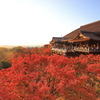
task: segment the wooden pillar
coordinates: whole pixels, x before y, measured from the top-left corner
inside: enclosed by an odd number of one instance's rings
[[[99,43],[97,43],[96,49],[99,49]]]

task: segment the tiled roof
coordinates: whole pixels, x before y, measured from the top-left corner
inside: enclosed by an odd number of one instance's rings
[[[51,41],[49,42],[52,43],[63,41],[61,40],[64,38],[60,37],[53,37]]]
[[[79,33],[84,33],[82,34],[88,37],[88,38],[100,40],[100,37],[97,36],[100,36],[100,20],[98,21],[84,25],[77,29],[68,34],[63,37],[65,41],[66,40],[71,40],[75,39],[78,35]],[[84,32],[82,32],[82,31],[83,31]]]

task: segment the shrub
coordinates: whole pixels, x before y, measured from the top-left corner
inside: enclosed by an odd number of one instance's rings
[[[11,67],[11,63],[7,61],[1,61],[0,64],[0,69],[5,69]]]

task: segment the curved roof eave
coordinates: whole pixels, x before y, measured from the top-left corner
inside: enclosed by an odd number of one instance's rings
[[[82,33],[84,36],[93,40],[100,40],[100,37],[95,35],[96,34],[90,33],[86,34],[88,33]]]

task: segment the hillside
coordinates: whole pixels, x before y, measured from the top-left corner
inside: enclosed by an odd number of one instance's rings
[[[100,100],[100,55],[91,55],[93,54],[87,55],[81,55],[78,57],[68,57],[56,55],[51,53],[50,48],[39,48],[27,49],[23,48],[20,50],[18,49],[10,60],[12,64],[12,66],[6,69],[4,69],[0,70],[0,100]]]

